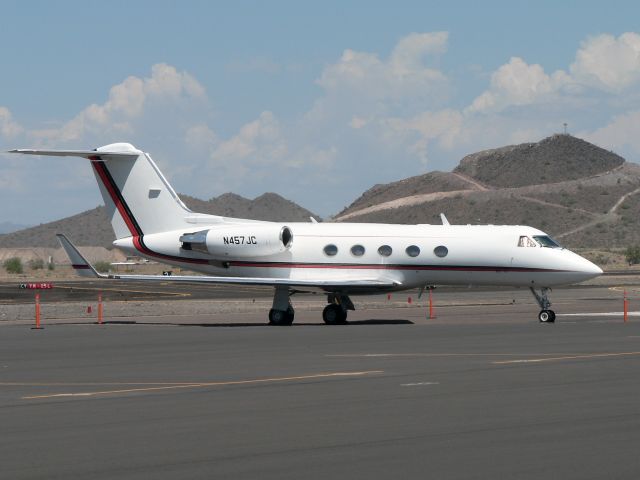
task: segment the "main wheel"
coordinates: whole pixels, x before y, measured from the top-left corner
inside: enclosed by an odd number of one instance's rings
[[[294,319],[294,313],[292,308],[285,311],[281,310],[271,309],[269,313],[269,324],[277,326],[288,326],[292,324]]]
[[[539,313],[538,318],[541,323],[553,323],[555,320],[555,312],[551,310],[541,310]]]
[[[323,319],[326,324],[331,325],[346,324],[347,312],[343,310],[341,306],[334,304],[329,304],[324,308],[323,313]]]

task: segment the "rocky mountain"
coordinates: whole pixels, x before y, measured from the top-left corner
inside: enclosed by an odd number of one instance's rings
[[[384,185],[376,185],[367,191],[337,216],[335,221],[402,223],[439,223],[439,213],[444,212],[451,223],[510,224],[530,225],[543,229],[570,247],[623,247],[640,242],[640,165],[627,162],[620,156],[570,135],[554,135],[539,142],[505,147],[467,155],[452,172],[433,172]]]
[[[67,234],[77,245],[90,246],[102,246],[111,248],[115,236],[103,205],[93,209],[56,221],[28,228],[0,236],[0,248],[46,247],[54,248],[59,246],[54,234],[61,232]],[[251,200],[232,193],[227,193],[206,201],[186,195],[179,195],[187,207],[196,212],[216,215],[274,221],[308,221],[311,216],[320,219],[320,217],[292,202],[274,193],[266,193]]]
[[[552,183],[571,180],[576,180],[604,173],[624,165],[625,159],[615,154],[583,140],[569,135],[555,135],[536,143],[529,143],[478,152],[464,157],[454,172],[471,177],[487,185],[498,188],[503,188]]]
[[[226,193],[206,201],[185,195],[179,195],[184,203],[192,210],[197,212],[239,218],[245,218],[270,221],[301,221],[306,222],[312,216],[318,220],[322,219],[308,210],[287,199],[275,193],[267,192],[251,200],[233,193]]]

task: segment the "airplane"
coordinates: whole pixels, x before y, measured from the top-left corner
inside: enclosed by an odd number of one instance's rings
[[[295,313],[290,296],[300,292],[320,292],[327,295],[327,304],[321,316],[326,324],[347,324],[347,312],[355,309],[351,296],[448,285],[456,285],[528,287],[540,308],[538,320],[544,323],[553,323],[556,316],[548,296],[552,287],[582,282],[602,274],[602,270],[590,261],[561,246],[543,231],[529,226],[507,225],[451,225],[442,214],[442,225],[419,224],[413,225],[326,222],[268,222],[197,213],[187,208],[149,155],[128,143],[116,143],[89,150],[45,150],[17,149],[9,152],[32,155],[81,157],[90,160],[116,236],[113,245],[127,253],[203,274],[199,275],[122,275],[98,273],[65,236],[59,233],[58,238],[78,275],[108,279],[270,286],[274,288],[273,302],[268,316],[270,325],[292,325]]]

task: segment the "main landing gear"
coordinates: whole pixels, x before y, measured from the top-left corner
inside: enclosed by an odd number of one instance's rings
[[[356,310],[352,302],[348,296],[343,294],[330,293],[328,296],[329,305],[324,308],[322,316],[325,323],[329,325],[339,325],[347,323],[347,314],[348,310]]]
[[[276,326],[291,326],[294,320],[295,312],[290,301],[290,292],[288,286],[277,286],[275,290],[272,307],[269,313],[269,324]],[[329,304],[324,309],[322,315],[324,322],[329,325],[341,325],[347,323],[347,314],[348,310],[356,310],[348,295],[335,293],[329,293],[327,299]]]
[[[534,288],[530,287],[531,292],[542,310],[538,313],[538,318],[541,323],[551,323],[555,322],[555,318],[556,316],[554,311],[550,309],[551,303],[548,298],[548,292],[551,290],[548,288],[541,288],[539,295]]]

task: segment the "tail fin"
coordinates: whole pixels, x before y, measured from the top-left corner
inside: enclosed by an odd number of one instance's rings
[[[149,155],[136,149],[131,144],[114,144],[99,148],[95,152],[97,158],[91,158],[94,171],[117,238],[142,235],[177,229],[185,225],[184,216],[190,212],[167,181]],[[132,153],[129,157],[118,156],[110,157],[109,153],[114,151]]]
[[[128,237],[142,237],[143,235],[182,228],[186,225],[185,216],[191,212],[183,203],[148,154],[144,153],[128,143],[117,143],[98,148],[94,151],[55,151],[33,150],[13,150],[12,152],[38,155],[73,156],[88,158],[91,162],[117,239]]]

